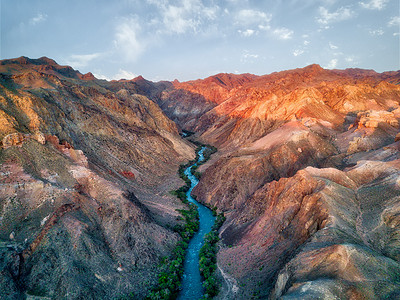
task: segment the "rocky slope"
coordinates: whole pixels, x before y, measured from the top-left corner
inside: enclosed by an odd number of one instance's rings
[[[155,99],[165,111],[181,128],[195,132],[198,139],[218,147],[219,151],[216,158],[200,168],[203,173],[199,184],[194,191],[198,198],[226,213],[228,217],[220,235],[223,240],[218,258],[220,268],[238,281],[239,290],[222,293],[239,299],[254,298],[320,299],[330,297],[359,299],[394,298],[399,296],[399,258],[397,253],[400,246],[399,233],[399,137],[400,99],[399,72],[376,73],[370,70],[325,70],[316,64],[305,68],[258,76],[220,74],[206,79],[185,83],[175,82]]]
[[[48,58],[34,59],[22,58],[0,62],[0,243],[0,291],[3,298],[32,298],[36,296],[78,298],[111,298],[131,292],[138,298],[142,297],[154,281],[157,261],[168,253],[179,237],[167,228],[176,224],[178,202],[167,194],[180,183],[175,174],[178,164],[193,157],[193,149],[178,136],[181,129],[195,132],[194,138],[219,148],[211,160],[200,167],[201,179],[194,192],[200,200],[225,212],[227,219],[220,232],[221,240],[218,262],[223,290],[219,298],[242,299],[254,298],[313,299],[368,299],[400,297],[400,180],[400,72],[377,73],[369,69],[325,70],[317,65],[262,76],[219,74],[206,79],[187,82],[151,82],[141,78],[108,82],[57,64]]]
[[[22,299],[36,296],[75,299],[110,299],[133,292],[134,297],[143,297],[156,279],[157,265],[162,256],[168,255],[180,237],[169,229],[176,224],[178,201],[168,195],[168,191],[181,184],[175,172],[179,163],[194,157],[193,148],[180,138],[175,124],[164,115],[160,108],[131,85],[126,89],[123,82],[109,82],[97,80],[90,74],[83,75],[69,67],[61,66],[48,58],[32,59],[22,58],[0,61],[0,253],[0,299]]]

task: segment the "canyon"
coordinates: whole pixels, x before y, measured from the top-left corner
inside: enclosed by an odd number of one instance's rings
[[[21,58],[0,61],[0,230],[0,289],[2,298],[21,299],[36,297],[97,298],[108,299],[131,294],[131,298],[144,298],[156,281],[158,264],[163,256],[168,256],[180,238],[172,228],[181,222],[177,210],[185,206],[169,192],[183,184],[177,175],[178,165],[194,158],[194,145],[179,135],[182,131],[193,134],[188,138],[219,148],[209,161],[198,168],[202,178],[192,192],[198,201],[225,214],[226,220],[221,228],[217,262],[222,289],[216,299],[322,299],[326,298],[355,299],[400,298],[400,71],[379,73],[363,69],[326,70],[317,65],[259,76],[250,74],[218,74],[208,78],[185,82],[152,82],[140,77],[129,80],[109,81],[96,79],[91,73],[85,74],[46,58],[35,59]]]

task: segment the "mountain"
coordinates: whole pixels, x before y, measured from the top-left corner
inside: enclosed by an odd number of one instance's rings
[[[122,83],[97,80],[91,73],[83,75],[70,67],[60,65],[48,58],[33,59],[22,58],[0,61],[0,209],[0,298],[20,299],[36,296],[75,299],[108,299],[131,293],[136,297],[143,297],[156,280],[158,263],[162,257],[169,254],[180,238],[170,228],[177,224],[178,213],[174,210],[182,207],[178,200],[169,195],[169,191],[182,184],[176,173],[179,164],[194,157],[193,147],[180,138],[176,125],[168,119],[156,104],[133,89],[124,89]]]
[[[218,74],[208,78],[185,82],[151,82],[140,76],[131,80],[108,81],[96,79],[91,73],[84,74],[47,58],[20,58],[0,61],[0,289],[2,298],[19,299],[40,297],[61,298],[115,298],[132,293],[133,298],[142,298],[156,281],[157,265],[162,257],[170,254],[180,237],[170,229],[180,222],[176,209],[184,207],[168,193],[182,184],[176,173],[179,164],[194,158],[193,146],[178,135],[183,130],[193,132],[192,139],[216,146],[218,150],[209,161],[198,168],[202,179],[193,191],[198,200],[225,213],[226,219],[219,233],[221,239],[217,256],[218,276],[222,289],[217,299],[329,299],[395,299],[400,297],[400,133],[400,70],[381,73],[363,69],[326,70],[317,65],[259,76],[248,74]]]
[[[358,299],[395,298],[400,296],[399,234],[400,230],[399,200],[400,192],[398,182],[400,168],[399,137],[400,99],[399,72],[377,73],[371,70],[352,69],[342,70],[326,70],[317,65],[311,65],[304,68],[285,71],[262,76],[219,74],[205,79],[183,83],[175,82],[153,99],[180,128],[196,133],[195,138],[218,147],[218,152],[212,160],[198,169],[203,173],[200,182],[193,191],[197,199],[226,213],[227,220],[221,230],[222,243],[218,255],[218,263],[226,280],[237,284],[228,284],[222,294],[234,299],[246,299],[250,297],[295,299],[320,299],[328,296]]]

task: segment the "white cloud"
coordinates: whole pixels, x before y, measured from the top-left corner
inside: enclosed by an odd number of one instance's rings
[[[298,56],[304,53],[304,50],[298,49],[297,49],[293,51],[293,55],[297,57]]]
[[[306,46],[310,44],[311,43],[307,40],[306,40],[302,43]]]
[[[388,23],[389,28],[390,27],[395,26],[400,26],[400,17],[398,16],[394,16],[396,17],[392,17]]]
[[[335,45],[330,42],[329,41],[329,45],[330,49],[334,50],[338,49],[338,46]]]
[[[346,58],[345,56],[345,61],[354,65],[354,64],[358,64],[357,60],[356,62],[356,57],[354,56],[347,56]]]
[[[360,5],[364,8],[372,10],[382,10],[386,5],[389,1],[390,0],[371,0],[368,2],[359,2]]]
[[[257,54],[251,54],[247,53],[242,56],[245,58],[257,58],[260,56]]]
[[[138,76],[137,75],[129,71],[123,69],[119,69],[118,73],[113,76],[112,75],[112,79],[117,80],[124,79],[129,80],[134,78]]]
[[[380,36],[384,34],[384,31],[382,29],[379,29],[375,30],[370,30],[369,33],[371,36]]]
[[[333,12],[329,12],[325,7],[321,7],[320,6],[319,11],[320,16],[317,18],[317,22],[323,25],[326,25],[330,23],[342,21],[352,18],[354,16],[354,12],[349,8],[347,7],[342,7],[337,10]]]
[[[272,31],[273,35],[277,37],[279,39],[283,40],[287,40],[292,38],[294,32],[293,31],[286,28],[277,28]]]
[[[128,61],[134,61],[141,55],[144,50],[146,46],[145,41],[139,41],[139,34],[141,30],[141,27],[135,17],[134,17],[124,19],[116,28],[114,43],[115,48],[122,54],[124,59]]]
[[[249,37],[255,34],[256,32],[257,31],[250,29],[249,29],[242,31],[243,30],[238,30],[238,31],[241,35],[245,37]]]
[[[265,25],[260,24],[256,27],[259,27],[257,28],[263,31],[267,31],[271,29],[271,26],[269,24]]]
[[[45,21],[47,19],[47,15],[43,13],[38,13],[37,15],[29,20],[29,24],[32,25],[36,25],[40,23]]]
[[[236,13],[235,18],[235,25],[240,27],[244,27],[247,29],[239,29],[238,32],[243,36],[247,37],[258,34],[260,31],[264,31],[277,38],[283,40],[291,39],[293,35],[293,31],[287,28],[283,27],[278,28],[274,28],[270,26],[270,22],[272,18],[272,15],[258,10],[248,9],[242,9]]]
[[[97,79],[101,79],[109,81],[111,80],[110,78],[102,74],[98,73],[93,73],[93,74]]]
[[[163,28],[159,28],[159,32],[169,34],[183,34],[187,32],[192,32],[196,33],[205,28],[201,25],[210,25],[210,20],[215,20],[221,8],[217,5],[213,4],[209,6],[204,5],[201,0],[184,0],[176,1],[173,6],[169,1],[160,1],[148,0],[147,2],[156,6],[161,20],[159,23]],[[226,15],[230,13],[225,10]]]
[[[103,54],[99,53],[93,53],[93,54],[73,55],[70,56],[66,61],[67,64],[75,68],[75,69],[80,68],[87,66],[89,62],[95,59],[100,57]]]
[[[338,61],[338,59],[331,59],[327,66],[325,67],[328,69],[332,69],[336,68]]]
[[[271,21],[272,15],[271,14],[267,14],[261,11],[248,9],[243,9],[245,10],[240,10],[237,14],[236,18],[237,22],[243,25],[258,24],[262,26],[264,26],[270,22]]]
[[[192,18],[189,7],[179,7],[170,5],[166,9],[163,18],[163,22],[167,30],[172,33],[182,34],[189,30],[197,31],[196,30],[198,23],[196,19]]]
[[[253,54],[246,50],[245,50],[241,57],[240,61],[243,63],[249,62],[250,60],[250,62],[254,61],[254,60],[259,58],[259,55],[257,54]]]

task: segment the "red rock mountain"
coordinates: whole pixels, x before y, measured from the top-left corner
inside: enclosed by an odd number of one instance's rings
[[[325,70],[316,64],[301,69],[291,70],[263,76],[220,74],[206,79],[183,83],[175,82],[154,98],[167,115],[182,128],[196,133],[195,137],[204,142],[217,146],[219,151],[213,160],[200,168],[203,174],[194,192],[200,200],[225,212],[227,220],[221,231],[222,242],[218,257],[218,263],[228,283],[222,294],[229,298],[246,299],[250,297],[312,299],[328,297],[359,299],[394,298],[399,297],[399,258],[400,240],[399,195],[399,164],[400,72],[377,73],[371,70],[350,69],[344,70]]]
[[[180,202],[168,193],[181,184],[176,174],[178,164],[194,157],[192,146],[180,138],[175,124],[167,118],[156,104],[132,88],[128,91],[119,83],[111,83],[95,79],[91,74],[83,75],[69,67],[61,66],[47,58],[33,59],[23,58],[0,61],[0,258],[0,299],[22,299],[35,296],[75,299],[110,299],[131,293],[136,298],[142,298],[155,282],[160,258],[169,254],[180,237],[170,229],[178,222],[176,208],[181,208]]]
[[[199,168],[201,179],[194,192],[199,200],[224,212],[227,219],[220,231],[221,240],[217,260],[222,289],[217,299],[334,299],[397,299],[400,295],[400,147],[400,71],[380,73],[362,69],[326,70],[317,65],[260,76],[250,75],[219,74],[205,79],[186,82],[152,82],[140,77],[134,79],[108,82],[58,64],[47,58],[34,59],[23,58],[0,61],[0,137],[2,141],[0,156],[0,290],[5,290],[9,298],[35,296],[108,299],[130,291],[140,299],[155,280],[156,266],[161,256],[168,255],[179,237],[168,228],[176,224],[178,202],[167,193],[179,184],[176,174],[178,164],[193,157],[192,147],[177,134],[182,129],[194,132],[193,138],[219,148],[211,160]]]

